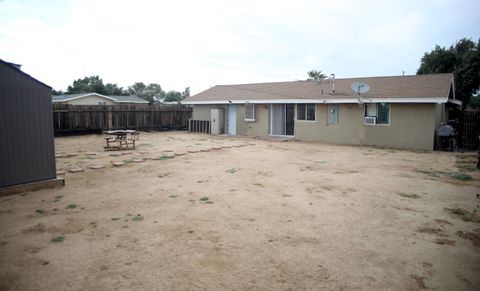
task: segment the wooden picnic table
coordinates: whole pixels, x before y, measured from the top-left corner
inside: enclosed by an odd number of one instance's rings
[[[135,141],[138,140],[139,132],[135,130],[112,130],[110,131],[104,131],[106,145],[104,146],[105,150],[112,150],[135,149]]]

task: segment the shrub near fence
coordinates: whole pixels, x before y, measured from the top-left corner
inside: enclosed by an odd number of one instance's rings
[[[54,130],[56,134],[63,133],[69,133],[85,131],[96,131],[122,129],[151,130],[184,129],[188,128],[188,121],[191,117],[193,108],[181,105],[149,105],[145,104],[133,105],[81,105],[53,104],[53,114]]]

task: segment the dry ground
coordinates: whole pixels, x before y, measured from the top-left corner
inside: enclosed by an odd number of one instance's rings
[[[460,170],[470,171],[474,161],[473,155],[441,152],[419,152],[298,142],[294,141],[282,142],[243,138],[222,137],[177,132],[142,133],[138,148],[128,155],[112,156],[103,150],[103,139],[101,135],[56,138],[57,169],[67,171],[65,188],[43,190],[0,198],[0,289],[25,290],[343,290],[415,290],[423,288],[442,290],[480,290],[480,251],[477,196],[480,191],[480,176],[478,172],[469,172],[473,179],[465,182],[451,176]],[[69,173],[68,168],[83,167],[85,172]],[[127,161],[121,167],[112,167],[112,161]],[[105,169],[91,170],[88,165],[104,165]]]

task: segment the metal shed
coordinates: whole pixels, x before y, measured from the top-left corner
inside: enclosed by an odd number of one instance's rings
[[[53,187],[63,183],[63,179],[57,179],[56,172],[52,108],[51,99],[51,87],[39,81],[20,70],[20,66],[0,60],[0,195],[3,195],[45,187]]]

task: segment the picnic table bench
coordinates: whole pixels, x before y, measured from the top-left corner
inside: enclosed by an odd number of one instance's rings
[[[113,130],[111,131],[104,131],[105,147],[104,145],[105,150],[113,150],[134,149],[136,140],[138,140],[139,134],[136,130]]]

